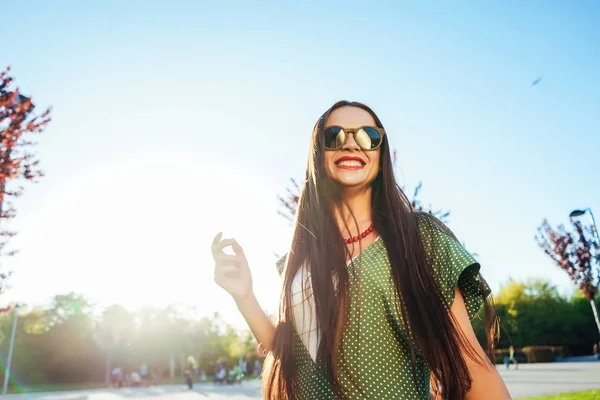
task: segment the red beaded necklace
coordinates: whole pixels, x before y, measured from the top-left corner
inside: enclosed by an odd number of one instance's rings
[[[351,243],[356,242],[366,237],[371,233],[372,233],[374,229],[374,225],[372,223],[365,231],[360,234],[356,236],[345,239],[344,240],[346,244],[350,244]]]

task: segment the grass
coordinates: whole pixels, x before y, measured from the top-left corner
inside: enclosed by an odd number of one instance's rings
[[[523,400],[600,400],[600,390],[591,390],[593,391],[588,391],[572,393],[568,393],[556,395],[540,397],[532,398],[520,399]]]

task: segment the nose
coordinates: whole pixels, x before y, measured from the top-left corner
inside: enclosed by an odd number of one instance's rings
[[[342,146],[342,150],[351,151],[359,151],[361,150],[360,146],[356,143],[355,139],[354,132],[349,132],[351,133],[347,133],[348,137],[345,144]]]

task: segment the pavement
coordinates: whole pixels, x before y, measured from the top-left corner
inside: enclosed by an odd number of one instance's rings
[[[150,387],[111,389],[99,389],[79,391],[15,394],[0,396],[1,400],[25,400],[29,399],[36,400],[166,400],[171,399],[180,400],[261,400],[261,381],[254,381],[246,381],[241,384],[231,385],[215,385],[211,383],[195,384],[193,389],[189,390],[186,385],[170,385]]]
[[[518,370],[515,370],[513,365],[508,371],[505,366],[499,366],[498,368],[511,394],[514,399],[581,391],[595,389],[600,389],[600,362],[566,362],[542,364],[520,364]]]
[[[217,386],[211,383],[195,385],[193,390],[189,390],[182,385],[174,385],[143,388],[103,389],[80,391],[20,394],[2,396],[2,400],[130,400],[165,400],[169,399],[180,400],[261,400],[260,389],[260,381],[244,381],[241,385]],[[563,362],[548,364],[521,364],[516,371],[513,366],[508,370],[503,366],[498,367],[501,374],[508,387],[513,399],[579,391],[594,389],[600,389],[600,362],[580,362],[574,363]]]

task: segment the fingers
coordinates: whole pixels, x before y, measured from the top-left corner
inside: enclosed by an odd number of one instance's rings
[[[219,232],[215,237],[213,240],[211,247],[211,248],[217,245],[220,240],[221,240],[222,236],[222,232]]]
[[[236,277],[240,275],[240,268],[236,266],[232,265],[224,265],[216,269],[214,274],[214,278],[217,283],[221,282],[222,279]]]
[[[215,260],[219,266],[222,265],[239,265],[243,260],[237,255],[230,255],[222,253],[215,255]]]
[[[230,246],[232,246],[237,242],[233,239],[224,239],[215,243],[213,240],[213,245],[211,246],[211,250],[213,254],[214,255],[219,254],[217,253],[222,252],[225,247]]]

